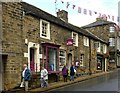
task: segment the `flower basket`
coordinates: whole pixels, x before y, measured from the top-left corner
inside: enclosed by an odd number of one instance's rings
[[[109,52],[108,52],[104,54],[104,58],[109,58],[110,56]]]

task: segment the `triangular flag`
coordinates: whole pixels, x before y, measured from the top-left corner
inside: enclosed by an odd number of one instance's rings
[[[96,14],[97,14],[97,12],[93,12]]]
[[[73,5],[73,10],[75,7],[75,5]]]
[[[92,12],[93,11],[89,10],[89,15],[92,16]]]
[[[87,14],[87,10],[85,8],[84,10],[84,14]]]
[[[114,16],[112,16],[112,20],[114,21]]]
[[[68,8],[69,4],[70,5],[68,1],[67,4],[66,8]]]
[[[81,13],[81,9],[82,8],[78,7],[78,13]]]

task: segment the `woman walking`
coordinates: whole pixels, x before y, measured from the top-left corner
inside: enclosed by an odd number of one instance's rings
[[[68,70],[65,64],[64,67],[62,69],[62,73],[64,80],[64,82],[67,82]]]

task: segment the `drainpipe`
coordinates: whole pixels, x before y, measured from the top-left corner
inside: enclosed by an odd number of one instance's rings
[[[118,30],[116,28],[115,35],[115,57],[116,69],[117,67],[117,34]]]
[[[89,75],[91,75],[92,74],[91,69],[91,38],[89,38]]]

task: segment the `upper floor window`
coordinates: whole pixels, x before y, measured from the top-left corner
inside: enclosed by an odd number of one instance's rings
[[[72,32],[73,45],[76,46],[78,46],[78,34],[74,32]]]
[[[103,53],[106,53],[107,51],[107,45],[103,44]]]
[[[84,37],[84,44],[85,46],[89,46],[89,38],[85,36]]]
[[[50,39],[50,23],[46,21],[41,19],[40,22],[40,37],[47,39]]]
[[[109,38],[109,46],[115,46],[115,38]]]
[[[115,31],[115,27],[111,26],[109,29],[110,32],[114,32]]]

